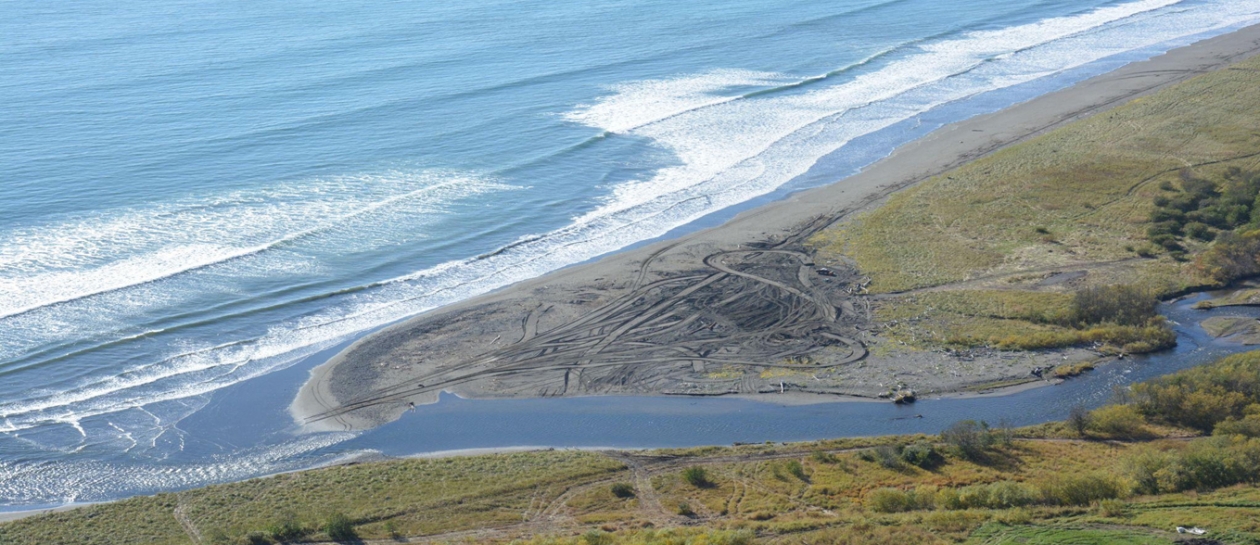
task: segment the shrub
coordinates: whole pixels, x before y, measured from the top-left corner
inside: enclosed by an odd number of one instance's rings
[[[811,457],[815,462],[827,464],[835,463],[838,459],[833,455],[825,451],[820,450],[812,452]]]
[[[1005,524],[1014,526],[1023,525],[1029,525],[1032,521],[1032,515],[1026,510],[1022,508],[1015,508],[998,515],[997,520]]]
[[[1147,447],[1141,449],[1126,457],[1123,463],[1124,471],[1133,483],[1133,491],[1142,494],[1156,494],[1160,492],[1159,478],[1163,471],[1170,463],[1170,454]]]
[[[959,504],[964,508],[968,509],[977,508],[984,508],[988,506],[990,499],[990,491],[987,485],[972,485],[958,489]]]
[[[865,502],[868,508],[874,511],[884,513],[893,513],[914,510],[917,504],[911,494],[901,490],[889,488],[881,488],[872,491],[867,494]]]
[[[936,505],[941,508],[954,510],[963,509],[1006,509],[1036,504],[1040,498],[1038,490],[1026,485],[1011,481],[1000,481],[989,484],[977,484],[955,489],[943,489],[937,492],[935,496]]]
[[[677,513],[682,516],[691,517],[695,515],[695,513],[690,506],[688,502],[684,501],[678,504],[677,509]]]
[[[1001,481],[988,485],[989,495],[987,507],[995,509],[1005,509],[1030,505],[1037,501],[1037,491],[1023,484],[1011,481]]]
[[[993,438],[986,424],[970,420],[966,420],[955,423],[941,433],[942,440],[952,446],[960,456],[966,459],[976,459],[982,457],[987,449],[993,444]]]
[[[706,488],[713,485],[706,470],[702,467],[697,466],[693,466],[683,469],[682,476],[685,481],[693,486],[700,488]]]
[[[897,469],[902,466],[902,462],[899,447],[888,445],[883,445],[873,449],[874,458],[882,466],[889,469]]]
[[[272,539],[281,542],[293,540],[300,538],[307,533],[297,521],[295,515],[291,513],[285,513],[278,522],[267,527],[266,532]]]
[[[1083,406],[1078,404],[1071,408],[1066,422],[1069,428],[1073,430],[1078,436],[1084,437],[1091,424],[1091,416],[1089,411]]]
[[[1148,324],[1152,318],[1156,317],[1158,300],[1150,291],[1142,287],[1126,285],[1088,287],[1077,291],[1073,296],[1071,320],[1077,326],[1093,324],[1108,323],[1119,325],[1137,326]]]
[[[1216,237],[1215,232],[1206,224],[1199,222],[1190,222],[1185,225],[1183,229],[1186,235],[1202,241],[1211,241]]]
[[[1260,480],[1260,439],[1237,436],[1215,436],[1194,441],[1184,449],[1177,451],[1160,451],[1150,448],[1135,453],[1126,459],[1125,465],[1128,475],[1135,483],[1135,490],[1146,494],[1179,492],[1186,490],[1205,490],[1243,483],[1253,483]]]
[[[1205,432],[1211,432],[1217,424],[1230,418],[1241,419],[1249,405],[1260,402],[1260,352],[1249,352],[1230,356],[1210,365],[1193,368],[1133,386],[1133,395],[1137,407],[1144,415],[1170,424],[1189,427]]]
[[[906,446],[901,450],[900,457],[901,461],[910,465],[922,468],[928,468],[933,467],[943,461],[943,457],[939,454],[933,446],[925,441],[920,441]]]
[[[936,493],[935,500],[935,505],[941,509],[955,510],[964,508],[960,493],[955,488],[942,488]]]
[[[1115,518],[1124,516],[1127,512],[1127,504],[1121,500],[1113,499],[1107,499],[1099,502],[1099,512],[1102,516]]]
[[[611,486],[611,491],[614,496],[620,498],[630,498],[636,496],[635,491],[633,486],[627,483],[616,483]]]
[[[1178,225],[1185,221],[1185,213],[1175,208],[1165,208],[1161,207],[1153,210],[1150,215],[1150,220],[1157,224],[1169,223]]]
[[[1145,437],[1148,433],[1145,427],[1145,420],[1136,407],[1129,405],[1107,405],[1090,413],[1088,427],[1097,432],[1116,438],[1134,438]]]
[[[910,494],[916,509],[925,510],[931,510],[936,508],[937,495],[939,491],[938,487],[931,485],[920,485]]]
[[[357,535],[354,528],[353,521],[348,517],[341,513],[333,513],[327,520],[323,528],[325,533],[332,539],[336,541],[345,541],[357,539]]]
[[[1246,437],[1260,437],[1260,411],[1255,412],[1251,412],[1252,406],[1260,410],[1260,405],[1253,404],[1247,407],[1249,414],[1240,419],[1231,417],[1216,424],[1213,431],[1213,435],[1240,435]]]
[[[1212,246],[1197,257],[1195,265],[1200,273],[1220,285],[1225,285],[1237,279],[1260,273],[1260,263],[1257,259],[1260,254],[1260,230],[1252,230],[1240,234],[1229,231],[1224,231],[1218,234]]]
[[[1159,244],[1163,240],[1167,238],[1174,240],[1182,234],[1180,223],[1171,221],[1164,221],[1151,224],[1147,228],[1146,233],[1148,238],[1152,243]]]
[[[786,470],[793,476],[802,481],[807,482],[809,480],[802,464],[797,460],[789,460],[786,465]]]
[[[582,540],[585,545],[613,545],[615,541],[611,535],[596,529],[592,529],[582,535]]]
[[[1070,506],[1084,506],[1100,500],[1118,498],[1122,492],[1118,483],[1109,476],[1096,474],[1089,475],[1062,475],[1057,479],[1043,483],[1040,487],[1043,500],[1051,504]]]

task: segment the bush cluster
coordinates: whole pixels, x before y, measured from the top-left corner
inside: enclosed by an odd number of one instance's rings
[[[682,475],[683,479],[688,483],[698,488],[706,488],[713,485],[707,472],[703,467],[697,466],[692,466],[683,470]]]
[[[1256,220],[1260,220],[1260,203],[1256,200],[1260,191],[1260,174],[1244,172],[1237,168],[1230,168],[1220,181],[1214,182],[1195,177],[1188,169],[1181,172],[1181,191],[1171,196],[1161,195],[1154,198],[1155,207],[1150,214],[1151,225],[1147,231],[1148,240],[1163,248],[1175,257],[1185,256],[1185,249],[1182,243],[1185,237],[1211,242],[1219,232],[1227,232],[1252,224]]]
[[[1238,279],[1260,274],[1260,230],[1248,230],[1240,233],[1230,232],[1222,232],[1211,247],[1197,257],[1195,265],[1200,274],[1210,279],[1218,285],[1225,285]]]
[[[616,483],[611,486],[611,491],[614,496],[620,498],[630,498],[636,496],[635,491],[633,486],[627,483]]]
[[[1079,327],[1106,323],[1125,326],[1140,326],[1145,325],[1158,316],[1157,309],[1158,300],[1150,290],[1142,287],[1130,285],[1091,286],[1074,292],[1069,320],[1071,325]]]
[[[1123,464],[1136,492],[1151,494],[1215,488],[1242,483],[1260,482],[1260,350],[1230,356],[1211,364],[1186,370],[1133,386],[1134,406],[1124,409],[1110,409],[1118,421],[1133,423],[1137,421],[1129,411],[1166,423],[1212,433],[1213,437],[1199,439],[1180,446],[1161,445],[1149,446],[1128,457]]]
[[[970,460],[982,459],[990,448],[997,442],[997,438],[987,423],[970,420],[964,420],[954,424],[941,433],[941,439],[952,447],[956,454],[962,458]]]
[[[1192,428],[1206,433],[1212,431],[1220,423],[1229,420],[1239,420],[1260,410],[1260,351],[1229,356],[1211,365],[1197,367],[1135,385],[1132,390],[1136,408],[1149,418],[1174,425]]]
[[[1109,405],[1090,412],[1086,428],[1092,431],[1116,439],[1135,439],[1147,437],[1150,433],[1146,426],[1145,418],[1137,408],[1131,405]]]
[[[1126,471],[1134,484],[1134,490],[1139,493],[1152,494],[1211,489],[1243,483],[1255,483],[1260,481],[1260,439],[1252,437],[1218,435],[1208,438],[1198,439],[1181,449],[1162,450],[1156,447],[1148,447],[1128,457],[1125,463]]]
[[[889,469],[898,469],[911,466],[927,469],[934,467],[944,461],[944,458],[931,443],[924,441],[919,441],[908,445],[885,445],[861,452],[858,456],[865,461],[876,462]]]
[[[988,338],[988,344],[1001,350],[1033,350],[1090,344],[1094,344],[1105,351],[1135,354],[1155,351],[1174,346],[1176,341],[1176,335],[1157,311],[1158,299],[1155,293],[1142,287],[1127,285],[1086,287],[1074,293],[1068,309],[1052,318],[1048,317],[1044,322],[1063,326],[1068,329],[1016,333]],[[968,344],[965,339],[950,339],[954,344]]]
[[[876,489],[866,495],[865,505],[873,511],[887,513],[923,510],[1007,509],[1035,505],[1066,506],[1084,506],[1103,500],[1119,498],[1124,494],[1125,490],[1121,483],[1111,476],[1103,474],[1087,474],[1083,475],[1070,475],[1036,484],[1029,484],[1011,481],[1004,481],[953,488],[920,487],[913,490],[886,488]]]

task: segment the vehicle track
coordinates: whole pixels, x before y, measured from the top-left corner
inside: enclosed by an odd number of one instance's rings
[[[547,330],[539,321],[554,307],[545,304],[533,307],[518,321],[519,341],[483,352],[460,362],[433,368],[397,383],[364,392],[331,409],[308,417],[306,422],[315,422],[378,406],[404,403],[406,399],[481,380],[505,381],[542,396],[637,392],[688,395],[713,395],[786,389],[777,379],[772,386],[759,377],[766,368],[824,370],[862,360],[868,353],[852,327],[867,318],[855,314],[850,285],[859,278],[855,271],[817,269],[803,241],[831,222],[822,216],[807,222],[802,230],[776,243],[761,243],[742,249],[713,252],[698,260],[706,268],[652,280],[652,264],[670,248],[664,248],[644,260],[629,292]],[[740,369],[741,376],[718,380],[709,377],[709,370]],[[816,362],[812,358],[826,351],[828,357]],[[812,361],[808,368],[793,362]]]

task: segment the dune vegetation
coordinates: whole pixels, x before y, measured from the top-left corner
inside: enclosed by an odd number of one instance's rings
[[[1171,345],[1171,336],[1161,323],[1124,323],[1106,318],[1092,323],[1064,320],[1073,292],[1092,287],[1122,285],[1155,298],[1223,284],[1259,272],[1260,214],[1256,200],[1260,180],[1260,59],[1253,58],[1181,83],[996,152],[891,196],[883,205],[813,237],[823,263],[852,259],[870,280],[867,288],[881,299],[875,314],[887,327],[886,335],[911,347],[984,345],[1000,349],[1034,349],[1070,346],[1107,346],[1113,352],[1147,352]]]
[[[1066,421],[1019,429],[973,421],[957,422],[938,436],[899,436],[786,444],[767,444],[633,452],[550,451],[378,462],[328,468],[109,503],[0,524],[0,543],[211,543],[234,544],[373,540],[586,545],[601,544],[1064,543],[1174,543],[1177,526],[1206,528],[1205,543],[1260,543],[1260,350],[1147,382],[1118,393],[1114,403],[1092,411],[1074,410]]]

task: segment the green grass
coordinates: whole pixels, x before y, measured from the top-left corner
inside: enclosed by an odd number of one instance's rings
[[[872,292],[891,292],[957,282],[979,276],[1068,263],[1108,261],[1136,257],[1132,248],[1148,243],[1145,231],[1155,196],[1166,192],[1158,188],[1161,181],[1179,182],[1178,171],[1191,164],[1210,176],[1230,166],[1251,167],[1260,148],[1260,77],[1260,58],[1241,62],[1236,70],[1220,70],[1192,79],[1152,95],[1003,150],[898,193],[878,209],[816,236],[812,243],[825,254],[850,256],[872,279]],[[1146,277],[1174,281],[1174,289],[1200,281],[1190,276],[1178,282],[1170,274],[1185,272],[1182,264],[1165,259],[1138,262],[1133,268],[1162,270]],[[1133,270],[1121,275],[1137,278]]]
[[[360,536],[367,538],[389,538],[386,524],[403,535],[417,535],[519,522],[529,507],[558,497],[571,482],[625,476],[622,463],[598,454],[564,451],[373,463],[308,471],[203,488],[181,493],[138,498],[21,520],[0,527],[0,543],[185,544],[190,539],[173,515],[178,505],[204,536],[224,542],[240,542],[253,531],[266,534],[269,528],[291,516],[314,539],[327,538],[323,528],[330,517],[339,512],[349,517]]]
[[[1085,285],[1133,284],[1157,294],[1178,293],[1211,285],[1218,281],[1189,261],[1211,244],[1188,236],[1181,243],[1188,255],[1173,254],[1151,243],[1147,233],[1156,197],[1175,197],[1181,184],[1180,171],[1190,165],[1198,178],[1218,179],[1231,167],[1254,171],[1260,161],[1260,59],[1249,59],[1230,69],[1215,71],[995,153],[893,195],[879,208],[818,234],[810,240],[822,263],[837,263],[850,258],[870,279],[871,293],[894,293],[946,285],[951,290],[880,301],[876,317],[885,324],[900,320],[887,331],[891,338],[914,347],[987,345],[1002,349],[1026,350],[1080,345],[1094,340],[1056,324],[1053,318],[1063,311],[1063,294],[1079,286],[1058,284],[1038,285],[1058,268],[1088,268]],[[1138,352],[1161,348],[1169,340],[1153,331],[1095,332],[1094,336],[1129,337],[1115,351]]]
[[[1064,326],[1071,312],[1071,296],[1061,293],[1048,293],[1011,290],[967,290],[926,292],[902,297],[892,302],[884,302],[876,307],[875,318],[885,325],[884,336],[921,349],[939,344],[957,347],[989,346],[1005,350],[1030,350],[1060,348],[1099,342],[1104,353],[1143,353],[1172,346],[1175,336],[1164,325],[1128,326],[1107,323],[1078,328]]]
[[[1153,545],[1175,543],[1170,537],[1153,535],[1148,531],[1122,530],[1083,527],[1079,528],[1054,526],[1028,525],[1013,526],[1000,523],[991,523],[979,528],[966,543],[990,545],[1022,544],[1027,545],[1060,545],[1064,544],[1083,545]]]

